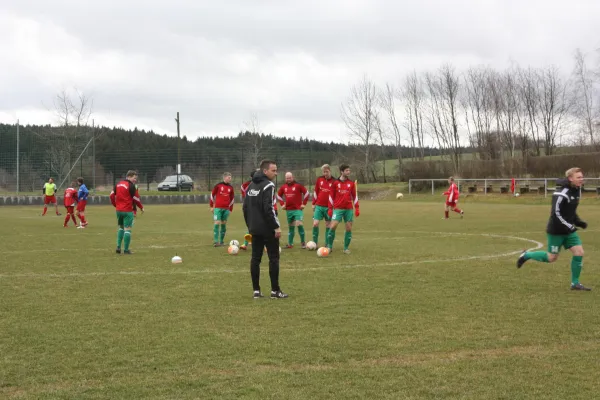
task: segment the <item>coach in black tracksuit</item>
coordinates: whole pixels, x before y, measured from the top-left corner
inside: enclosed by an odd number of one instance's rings
[[[561,179],[556,182],[557,188],[553,194],[551,211],[546,230],[548,239],[547,251],[523,252],[517,262],[517,268],[521,268],[524,263],[530,259],[542,262],[553,262],[557,260],[561,247],[569,250],[573,255],[571,263],[571,290],[587,291],[592,290],[580,283],[579,279],[583,264],[583,257],[584,253],[582,242],[576,231],[580,228],[587,229],[587,223],[580,219],[576,212],[579,204],[581,187],[583,183],[583,174],[580,168],[572,168],[566,171],[566,179]]]
[[[275,186],[272,181],[277,175],[277,167],[274,161],[266,160],[261,162],[259,170],[254,175],[251,183],[248,187],[243,204],[243,214],[249,232],[252,236],[251,274],[254,293],[253,298],[263,298],[259,285],[260,273],[260,266],[265,246],[269,259],[269,272],[271,283],[271,298],[277,299],[289,297],[282,292],[279,285],[279,266],[280,254],[279,239],[281,235],[280,224],[275,209]]]

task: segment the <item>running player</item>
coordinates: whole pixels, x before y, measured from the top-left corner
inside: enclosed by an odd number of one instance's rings
[[[331,223],[326,245],[331,252],[333,248],[337,226],[343,220],[345,224],[346,231],[344,241],[344,248],[343,253],[350,254],[349,246],[352,238],[353,210],[354,208],[354,216],[359,217],[360,213],[358,200],[355,183],[348,178],[351,172],[349,165],[343,163],[340,167],[341,177],[334,181],[332,187],[328,207],[328,214],[331,218]]]
[[[586,291],[592,290],[580,283],[579,279],[583,264],[584,251],[581,239],[577,233],[577,228],[587,229],[587,223],[580,219],[576,212],[580,198],[580,190],[584,180],[581,168],[572,168],[566,171],[566,179],[561,179],[556,182],[556,190],[553,194],[551,212],[546,231],[548,240],[547,251],[523,252],[517,260],[517,268],[521,268],[525,262],[531,259],[536,261],[548,263],[555,262],[558,258],[561,247],[567,249],[572,253],[571,268],[571,290]]]
[[[71,219],[76,227],[77,225],[76,219],[74,213],[74,208],[78,201],[78,193],[76,189],[75,190],[76,185],[76,181],[72,181],[71,186],[65,190],[63,198],[63,202],[66,209],[66,215],[63,226],[67,229],[68,225],[69,219]]]
[[[457,186],[454,182],[454,178],[449,176],[448,182],[450,185],[449,189],[442,194],[446,196],[445,209],[445,215],[443,219],[449,219],[449,211],[451,210],[461,215],[461,219],[464,215],[464,211],[463,211],[457,207],[457,203],[459,198],[459,191]]]
[[[78,199],[76,212],[75,215],[79,217],[80,223],[79,228],[85,228],[88,224],[88,223],[85,217],[85,209],[87,204],[87,200],[89,195],[89,191],[84,183],[84,179],[80,176],[77,180],[77,184],[79,185],[77,196]]]

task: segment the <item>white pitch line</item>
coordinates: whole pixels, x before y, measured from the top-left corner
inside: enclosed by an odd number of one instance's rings
[[[33,273],[9,274],[0,274],[0,279],[9,278],[57,278],[80,277],[117,276],[128,276],[191,275],[209,273],[221,274],[248,273],[247,268],[242,269],[229,270],[215,270],[211,269],[180,271],[175,270],[165,271],[154,271],[150,272],[142,271],[91,272],[87,273],[73,273],[55,274],[49,273],[45,274]],[[441,263],[484,259],[501,258],[520,254],[523,250],[514,251],[489,255],[470,256],[435,260],[422,260],[404,261],[389,263],[344,265],[302,268],[282,268],[282,272],[297,272],[360,268],[368,267],[372,268],[377,267],[384,267],[417,264]],[[500,238],[523,241],[535,244],[536,247],[531,248],[528,250],[536,250],[542,248],[544,244],[534,240],[526,238],[493,234],[459,233],[448,234],[447,232],[429,232],[435,234],[441,234],[471,236],[479,236]]]

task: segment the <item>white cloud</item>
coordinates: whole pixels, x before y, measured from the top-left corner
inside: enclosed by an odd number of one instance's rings
[[[406,72],[436,69],[443,62],[451,62],[459,69],[482,63],[505,69],[512,60],[526,66],[556,64],[566,73],[570,72],[573,51],[579,46],[589,52],[600,45],[597,35],[597,21],[600,16],[600,2],[588,0],[556,1],[477,0],[435,1],[331,0],[298,2],[284,1],[225,1],[219,2],[174,0],[169,2],[135,1],[10,0],[0,5],[0,52],[2,60],[0,71],[0,121],[12,122],[17,118],[26,123],[53,122],[44,107],[52,103],[53,96],[62,88],[74,86],[95,97],[95,120],[103,124],[150,129],[173,134],[175,112],[180,111],[185,134],[191,138],[198,135],[236,133],[253,112],[257,114],[265,131],[274,134],[320,138],[325,134],[343,138],[339,107],[351,87],[365,72],[377,82],[399,83]]]

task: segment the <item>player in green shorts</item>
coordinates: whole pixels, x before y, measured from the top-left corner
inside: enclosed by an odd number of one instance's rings
[[[324,164],[321,168],[323,175],[316,180],[314,188],[312,204],[313,212],[313,241],[318,244],[319,234],[319,225],[321,220],[325,220],[325,241],[329,233],[331,223],[331,219],[328,214],[329,197],[331,193],[331,189],[334,179],[331,174],[331,169],[328,164]]]
[[[359,204],[357,193],[356,184],[349,179],[350,172],[350,167],[346,164],[341,164],[340,169],[341,177],[333,182],[331,192],[329,203],[328,212],[332,219],[329,232],[327,239],[326,246],[332,251],[338,224],[344,220],[345,224],[344,249],[343,254],[350,254],[349,246],[352,238],[352,229],[354,216],[358,217],[360,215]]]
[[[295,233],[295,229],[297,226],[301,241],[302,249],[306,248],[305,239],[305,232],[303,224],[303,210],[308,201],[309,195],[308,190],[301,184],[296,182],[292,173],[288,171],[285,175],[285,184],[280,187],[277,194],[277,198],[282,205],[282,209],[286,210],[288,225],[289,229],[288,234],[288,244],[284,247],[288,249],[293,248],[293,244]]]
[[[223,181],[216,184],[212,190],[209,204],[210,210],[213,215],[213,247],[224,246],[224,239],[226,232],[226,226],[229,215],[233,211],[234,197],[234,190],[230,182],[232,178],[232,174],[227,172],[223,174]]]
[[[580,198],[580,190],[584,180],[582,170],[578,168],[572,168],[566,171],[566,179],[561,179],[556,182],[557,189],[553,194],[551,215],[546,229],[548,240],[547,251],[523,252],[517,261],[517,268],[521,268],[525,262],[531,259],[541,262],[551,263],[557,260],[562,247],[571,251],[573,256],[571,262],[571,290],[590,291],[591,288],[586,287],[579,282],[580,273],[582,269],[584,252],[581,240],[577,232],[577,228],[587,229],[587,223],[581,220],[576,212]]]

